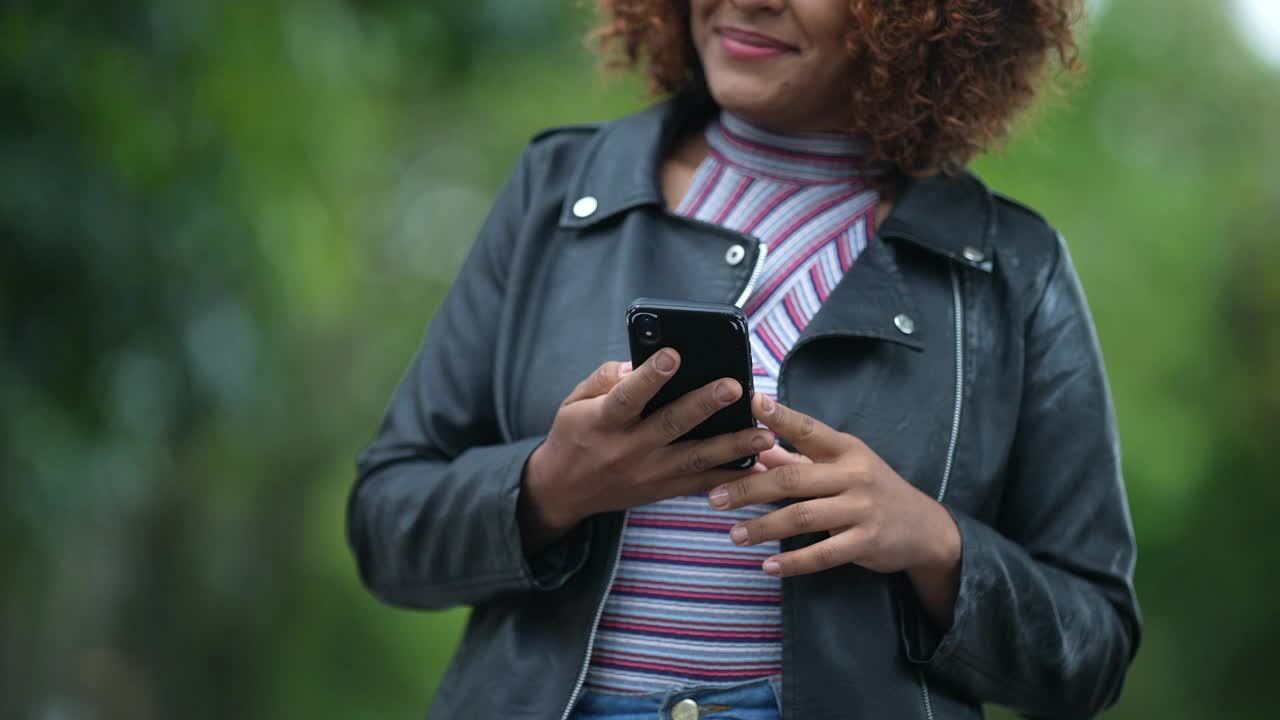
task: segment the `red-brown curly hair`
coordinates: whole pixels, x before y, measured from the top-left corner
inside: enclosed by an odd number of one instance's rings
[[[1071,26],[1080,14],[1080,0],[850,0],[851,20],[846,42],[855,69],[849,79],[848,110],[854,124],[847,130],[869,140],[869,159],[907,175],[955,171],[977,154],[1006,137],[1014,117],[1034,100],[1052,58],[1061,68],[1076,70],[1078,52]],[[643,62],[655,94],[708,93],[689,30],[689,0],[597,0],[604,24],[594,33],[612,66],[632,68]]]

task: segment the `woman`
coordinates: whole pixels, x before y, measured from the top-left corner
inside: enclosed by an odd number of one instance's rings
[[[666,102],[610,124],[554,129],[534,138],[505,187],[361,463],[349,510],[349,535],[364,583],[388,604],[425,608],[474,606],[461,646],[433,704],[437,718],[979,718],[982,703],[998,703],[1035,717],[1085,717],[1113,703],[1138,644],[1140,621],[1131,582],[1135,555],[1110,397],[1089,312],[1063,241],[1037,214],[987,190],[962,164],[1001,137],[1014,114],[1031,100],[1050,57],[1071,64],[1073,0],[631,0],[602,0],[605,43],[621,45],[627,64],[643,63]],[[628,366],[623,310],[638,296],[740,303],[750,318],[758,428],[699,442],[670,442],[743,393],[736,381],[720,379],[644,419],[638,411],[682,362],[669,348],[635,369]],[[756,451],[761,463],[745,474],[717,466]]]

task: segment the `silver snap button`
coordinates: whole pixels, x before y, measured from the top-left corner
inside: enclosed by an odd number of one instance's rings
[[[968,246],[963,249],[963,256],[971,262],[978,263],[983,261],[986,256],[981,250],[971,246]]]
[[[735,244],[728,249],[725,255],[725,261],[731,266],[735,266],[742,262],[746,253],[745,248],[739,244]]]
[[[905,314],[897,314],[894,319],[894,324],[903,334],[910,335],[913,333],[915,328],[913,319],[909,316]]]
[[[598,208],[598,202],[596,198],[590,195],[579,198],[572,207],[572,211],[575,216],[579,218],[585,218],[595,213]]]
[[[686,698],[680,701],[674,705],[671,711],[671,716],[672,720],[698,720],[699,714],[699,706],[694,700]]]

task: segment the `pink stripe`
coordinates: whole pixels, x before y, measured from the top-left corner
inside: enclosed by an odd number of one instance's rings
[[[736,558],[745,557],[758,558],[762,560],[770,556],[771,553],[751,552],[749,548],[735,548],[730,550],[694,549],[697,557],[708,556],[714,557],[721,556]],[[627,543],[627,547],[644,551],[659,552],[672,552],[673,548],[669,546],[633,543]]]
[[[847,228],[846,231],[839,236],[836,241],[841,271],[846,273],[853,262],[852,233]]]
[[[589,686],[595,689],[626,694],[634,694],[636,691],[632,688],[626,688],[594,682]]]
[[[733,639],[759,639],[763,640],[780,638],[782,632],[728,632],[706,631],[674,633],[663,627],[645,624],[602,621],[600,627],[608,626],[613,628],[638,632],[653,632],[663,634],[677,634],[688,637],[699,637]]]
[[[742,168],[742,172],[748,172],[754,177],[758,179],[770,180],[777,184],[796,186],[803,188],[806,184],[814,186],[850,185],[849,178],[837,176],[823,177],[816,177],[802,181],[794,177],[767,172],[757,167],[743,167],[742,163],[736,162],[732,159],[725,156],[724,153],[713,147],[708,149],[708,154],[720,162],[728,166]]]
[[[638,510],[632,511],[632,517],[649,518],[661,520],[670,519],[676,520],[693,519],[699,519],[704,521],[725,522],[725,515],[722,513],[704,512],[698,512],[693,510],[674,512],[669,511],[665,512],[657,512],[650,510]]]
[[[847,228],[847,224],[841,223],[839,228],[811,245],[805,246],[804,250],[796,253],[785,267],[770,269],[770,281],[763,287],[758,289],[744,310],[749,315],[759,308],[787,278],[816,253]],[[849,199],[853,195],[844,195],[817,207],[807,215],[806,222],[821,213]],[[785,233],[779,234],[782,239],[774,243],[775,248],[783,242],[799,225],[793,222]]]
[[[854,160],[849,155],[829,155],[818,153],[798,151],[765,145],[733,133],[721,123],[719,127],[724,137],[733,143],[759,152],[764,155],[774,155],[811,161],[842,165],[854,166]]]
[[[623,557],[640,560],[662,560],[675,561],[693,565],[708,564],[723,565],[727,564],[745,567],[754,567],[763,562],[752,559],[740,559],[724,557],[701,557],[689,555],[682,555],[639,552],[624,552]]]
[[[693,217],[700,210],[705,201],[717,184],[724,171],[724,166],[718,166],[711,177],[700,191],[698,195],[687,209],[685,213]]]
[[[676,528],[713,530],[721,530],[728,532],[733,526],[733,522],[711,523],[688,522],[672,521],[658,521],[641,520],[628,522],[629,524],[642,527],[659,528]]]
[[[602,649],[599,654],[606,657],[625,659],[634,659],[644,661],[649,661],[684,667],[695,670],[700,670],[705,666],[692,662],[684,662],[679,659],[666,656],[658,656],[642,652],[624,649]],[[745,669],[751,667],[769,667],[778,663],[771,661],[753,660],[755,661],[718,661],[718,663],[730,668]]]
[[[709,632],[740,633],[753,633],[762,628],[766,628],[771,632],[776,632],[782,625],[781,620],[773,623],[684,623],[678,620],[671,623],[687,630],[709,630]],[[605,612],[604,616],[612,623],[638,623],[642,625],[653,625],[653,619],[648,616],[642,616]]]
[[[739,185],[723,208],[711,222],[717,225],[723,224],[724,220],[737,205],[743,196],[754,182],[754,178],[746,177]]]
[[[857,191],[850,191],[836,196],[816,206],[803,215],[795,219],[775,236],[774,245],[781,245],[798,229],[806,224],[815,217],[832,208],[858,195]]]
[[[826,281],[816,265],[809,269],[809,273],[810,279],[814,286],[820,302],[825,302],[830,293],[830,291],[826,284]]]
[[[774,210],[784,202],[798,194],[801,190],[800,186],[783,189],[767,202],[744,226],[741,231],[745,233],[753,233],[759,224],[763,222]]]
[[[763,323],[757,327],[756,334],[765,344],[770,353],[777,362],[781,363],[785,357],[786,353],[783,343],[774,336],[771,329],[767,323]]]
[[[777,604],[780,600],[780,595],[766,595],[754,596],[730,593],[699,593],[685,592],[655,588],[633,588],[629,585],[623,584],[615,584],[614,591],[636,594],[643,594],[664,597],[710,600],[757,604]]]
[[[796,304],[796,294],[793,292],[787,294],[783,300],[784,307],[789,317],[799,332],[803,332],[807,326],[808,321]]]
[[[770,301],[785,281],[791,277],[793,273],[799,272],[804,265],[812,260],[814,256],[828,247],[830,237],[821,242],[810,245],[794,255],[786,267],[776,270],[776,276],[771,270],[769,282],[753,294],[752,298],[745,309],[748,314],[756,313],[766,304]]]
[[[631,661],[614,658],[609,658],[606,664],[626,668],[649,670],[674,674],[682,674],[691,670],[702,676],[732,678],[747,677],[755,677],[760,674],[760,670],[715,670],[704,668],[684,667],[647,662]]]
[[[700,591],[705,590],[714,591],[723,590],[725,584],[694,583],[648,580],[641,578],[632,578],[617,581],[618,584],[633,587],[664,589],[675,587],[683,588],[692,591]],[[777,595],[777,589],[761,588],[757,589],[745,588],[738,588],[740,594],[752,594],[756,596],[771,595]]]

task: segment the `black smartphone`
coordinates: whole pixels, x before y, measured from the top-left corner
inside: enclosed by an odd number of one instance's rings
[[[753,392],[751,352],[746,317],[739,308],[730,304],[638,298],[628,308],[626,317],[632,363],[637,368],[661,348],[670,347],[680,353],[681,363],[675,375],[665,384],[643,410],[645,416],[686,394],[720,378],[733,378],[741,384],[744,393],[735,403],[720,410],[680,439],[699,439],[756,427],[750,405]],[[753,455],[722,466],[733,469],[750,468],[758,457]]]

